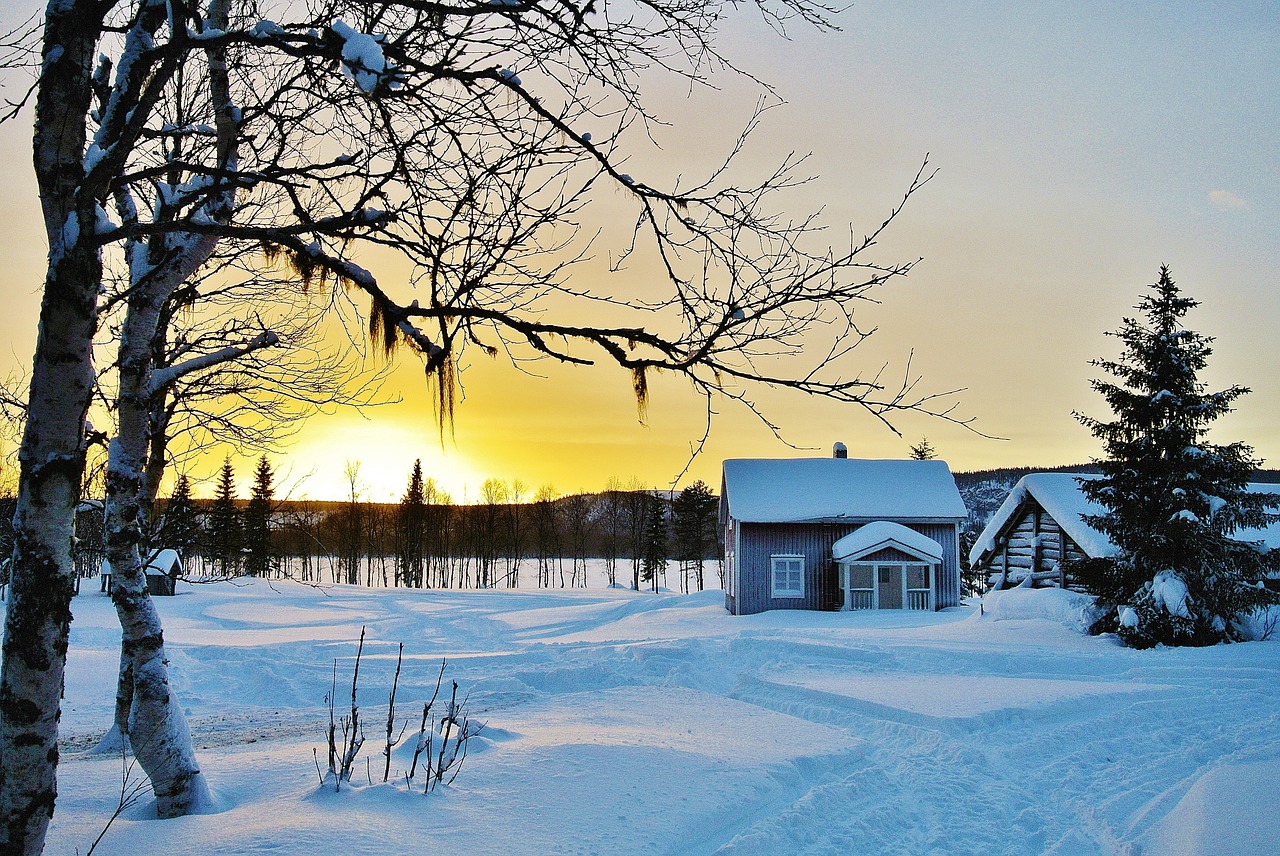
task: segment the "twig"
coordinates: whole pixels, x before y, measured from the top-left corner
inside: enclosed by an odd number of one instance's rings
[[[401,671],[404,645],[399,643],[396,669],[393,679],[393,684],[389,696],[389,705],[386,726],[386,741],[384,751],[385,761],[383,782],[388,781],[391,762],[391,756],[393,747],[398,744],[403,733],[403,727],[400,736],[393,737],[395,709],[395,700],[398,684],[398,679]]]

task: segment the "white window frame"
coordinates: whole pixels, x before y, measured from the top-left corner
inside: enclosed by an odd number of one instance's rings
[[[772,555],[770,559],[770,583],[771,597],[775,599],[801,599],[805,597],[805,586],[806,566],[805,555]],[[789,586],[779,587],[779,574],[790,575],[795,573],[799,588],[793,588]]]

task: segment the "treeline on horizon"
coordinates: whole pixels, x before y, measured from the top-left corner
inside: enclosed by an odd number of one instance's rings
[[[953,472],[957,485],[961,487],[986,481],[1007,480],[1013,483],[1027,474],[1044,472],[1055,473],[1067,473],[1096,474],[1101,472],[1097,465],[1091,463],[1043,467],[1012,467]],[[1255,469],[1251,477],[1252,483],[1280,484],[1280,469]]]
[[[415,463],[399,503],[369,502],[354,491],[347,501],[276,500],[273,469],[264,457],[257,463],[249,498],[237,497],[232,463],[224,461],[212,500],[192,498],[190,479],[181,476],[170,498],[158,501],[144,551],[171,548],[182,554],[187,578],[214,579],[245,575],[323,583],[342,583],[389,587],[437,588],[552,587],[584,587],[588,584],[587,559],[603,560],[606,583],[641,589],[677,588],[685,592],[703,590],[709,573],[720,574],[716,496],[700,480],[678,492],[662,492],[613,481],[607,491],[560,496],[548,485],[526,497],[523,485],[486,481],[479,504],[455,505]],[[81,577],[95,576],[105,555],[100,502],[87,501],[78,513],[74,557]]]
[[[172,546],[183,555],[187,574],[194,578],[230,577],[245,574],[305,581],[405,587],[460,588],[512,587],[533,582],[540,587],[581,587],[587,584],[587,559],[602,560],[607,584],[644,588],[672,587],[686,592],[704,589],[710,563],[720,585],[722,546],[717,518],[718,496],[701,480],[679,492],[647,489],[635,478],[625,484],[613,477],[603,491],[559,495],[550,484],[531,492],[518,481],[487,480],[476,503],[456,504],[415,466],[399,503],[363,500],[354,489],[348,500],[276,499],[272,467],[261,459],[249,498],[236,496],[230,461],[224,463],[214,499],[190,497],[190,482],[183,476],[171,497],[158,501],[148,545],[154,550]],[[1097,472],[1092,463],[1051,467],[1013,467],[955,472],[955,480],[971,512],[967,530],[979,530],[1010,485],[1030,472]],[[95,576],[105,556],[100,505],[89,500],[78,515],[74,555],[79,576]],[[1280,484],[1280,470],[1256,470],[1252,481]],[[0,556],[12,551],[9,526],[0,527]],[[0,497],[0,515],[11,518],[13,497]]]

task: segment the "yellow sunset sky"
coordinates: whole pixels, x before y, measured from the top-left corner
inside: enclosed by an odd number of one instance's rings
[[[709,442],[680,483],[700,478],[718,486],[720,461],[727,457],[823,455],[840,439],[855,457],[901,457],[924,435],[955,470],[1084,462],[1100,450],[1071,412],[1105,415],[1101,400],[1089,390],[1090,359],[1117,355],[1113,331],[1166,262],[1184,291],[1204,304],[1189,317],[1190,327],[1218,338],[1205,380],[1212,388],[1241,383],[1255,390],[1215,430],[1215,440],[1244,440],[1273,466],[1280,466],[1280,384],[1276,347],[1280,318],[1280,10],[1275,3],[873,2],[839,14],[840,33],[811,33],[796,25],[785,42],[748,14],[726,27],[719,44],[733,61],[775,86],[784,103],[769,112],[748,153],[762,171],[792,151],[814,153],[807,167],[820,177],[794,199],[797,209],[821,207],[837,242],[851,222],[860,233],[879,225],[927,155],[939,173],[908,205],[873,255],[882,261],[923,258],[910,277],[885,289],[859,320],[878,329],[860,363],[871,373],[884,362],[896,378],[910,356],[922,390],[960,389],[957,411],[993,440],[950,424],[907,414],[896,419],[899,437],[855,407],[762,391],[757,397],[794,449],[775,438],[750,413],[720,402]],[[681,473],[703,428],[702,401],[678,378],[655,379],[646,424],[639,423],[628,374],[607,368],[527,367],[536,377],[471,351],[462,376],[464,393],[451,436],[440,442],[419,363],[404,354],[385,390],[402,401],[370,410],[315,417],[273,459],[292,495],[339,499],[345,492],[344,463],[357,460],[366,499],[398,499],[414,458],[457,500],[474,499],[487,477],[554,485],[560,493],[601,488],[610,476],[665,488]],[[30,115],[0,127],[5,189],[0,201],[1,373],[21,373],[31,360],[45,252],[30,162]],[[711,163],[747,118],[753,97],[741,81],[719,80],[716,92],[653,85],[648,104],[669,126],[658,130],[662,148],[636,151],[636,163],[652,186]],[[192,470],[197,479],[211,478],[219,458]],[[244,494],[253,461],[236,461]]]

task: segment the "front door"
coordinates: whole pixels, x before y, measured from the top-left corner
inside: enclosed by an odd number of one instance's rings
[[[877,565],[878,587],[878,606],[882,609],[903,609],[903,580],[902,565]]]

